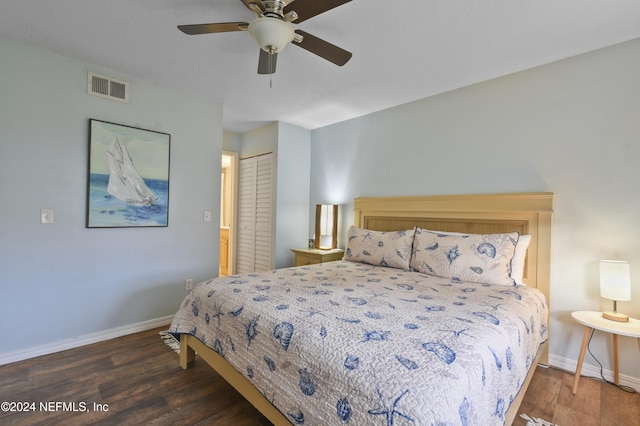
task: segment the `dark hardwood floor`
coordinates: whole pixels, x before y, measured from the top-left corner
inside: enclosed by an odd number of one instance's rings
[[[84,425],[88,424],[129,425],[244,425],[251,426],[271,424],[199,358],[189,370],[182,370],[178,364],[178,355],[162,342],[158,334],[160,328],[11,364],[0,366],[0,400],[27,404],[28,412],[0,412],[0,425]],[[577,396],[571,394],[573,375],[554,369],[538,368],[519,411],[533,417],[541,417],[562,426],[615,425],[640,425],[640,394],[630,394],[594,379],[582,378]],[[518,417],[513,425],[524,426],[526,421]]]
[[[571,393],[574,378],[574,374],[551,368],[544,368],[538,367],[519,410],[519,414],[524,412],[531,417],[542,418],[559,426],[640,426],[640,393],[629,393],[611,384],[593,378],[581,377],[576,396]],[[517,426],[526,426],[526,421],[517,417],[513,424]]]

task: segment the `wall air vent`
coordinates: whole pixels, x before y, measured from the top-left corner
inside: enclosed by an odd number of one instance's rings
[[[108,77],[90,72],[88,72],[88,94],[123,102],[129,103],[129,82],[118,80]]]

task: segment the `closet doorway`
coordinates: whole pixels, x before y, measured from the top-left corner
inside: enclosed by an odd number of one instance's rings
[[[235,153],[223,151],[222,155],[221,174],[221,193],[220,212],[220,245],[219,268],[219,276],[231,275],[235,273],[235,253],[236,229],[235,220],[236,215],[235,208],[237,199],[236,195],[237,191],[236,188],[238,160],[238,155]]]
[[[250,273],[258,271],[266,271],[273,268],[272,259],[272,252],[273,214],[272,209],[274,192],[273,191],[273,153],[241,159],[239,163],[238,194],[237,251],[236,273],[241,274]]]

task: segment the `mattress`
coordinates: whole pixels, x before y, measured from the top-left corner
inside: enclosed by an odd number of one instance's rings
[[[548,308],[544,295],[536,289],[523,286],[512,287],[453,281],[420,273],[343,261],[237,276],[223,277],[200,282],[184,300],[170,327],[170,332],[191,334],[215,351],[240,372],[280,411],[294,424],[318,425],[335,424],[368,425],[503,425],[506,411],[522,386],[540,345],[548,338]]]

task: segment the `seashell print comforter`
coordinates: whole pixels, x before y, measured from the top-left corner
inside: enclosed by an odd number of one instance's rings
[[[237,276],[222,277],[199,283],[185,299],[174,318],[170,332],[192,334],[223,357],[254,384],[293,424],[318,425],[503,425],[505,413],[521,387],[540,344],[547,339],[547,302],[540,291],[523,286],[511,287],[452,281],[419,273],[343,261]]]

